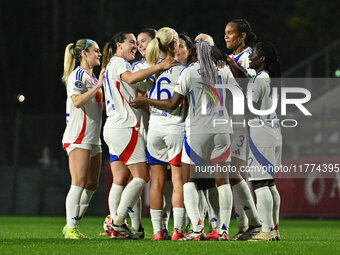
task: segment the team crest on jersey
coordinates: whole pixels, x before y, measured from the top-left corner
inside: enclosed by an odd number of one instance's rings
[[[78,80],[77,80],[74,85],[78,88],[82,88],[83,86],[82,82]]]

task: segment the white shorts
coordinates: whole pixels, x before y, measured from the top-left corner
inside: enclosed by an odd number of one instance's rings
[[[86,149],[86,150],[90,150],[90,157],[93,157],[99,154],[100,153],[102,153],[102,150],[101,145],[83,144],[70,144],[67,146],[66,147],[64,143],[64,148],[69,156],[70,152],[77,148]]]
[[[166,164],[168,163],[172,165],[176,165],[176,166],[181,164],[182,150],[184,138],[183,135],[173,134],[169,134],[162,132],[152,130],[148,133],[147,140],[147,145],[148,153],[147,158],[149,164]]]
[[[281,164],[282,145],[278,145],[273,147],[258,147],[251,143],[250,142],[250,147],[248,161],[249,173],[248,171],[249,181],[273,179],[275,178],[275,170],[278,171]]]
[[[144,141],[141,135],[136,128],[123,128],[119,129],[109,128],[104,128],[103,135],[105,141],[109,148],[110,158],[110,162],[118,160],[123,164],[128,165],[142,162],[146,162],[145,148]]]
[[[230,162],[230,134],[200,134],[198,135],[192,135],[184,138],[183,152],[182,157],[182,162],[188,164],[193,164],[198,165],[203,164],[207,162]]]
[[[246,161],[247,144],[247,140],[248,134],[247,129],[242,130],[234,129],[234,133],[231,136],[231,156],[234,157],[235,157],[244,161]]]

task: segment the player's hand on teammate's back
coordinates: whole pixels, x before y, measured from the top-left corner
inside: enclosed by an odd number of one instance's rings
[[[179,62],[177,60],[170,56],[169,56],[166,58],[159,64],[162,70],[166,70],[174,66],[180,65],[179,64]]]
[[[145,102],[145,97],[139,96],[138,96],[129,104],[133,107],[136,108],[140,108]]]

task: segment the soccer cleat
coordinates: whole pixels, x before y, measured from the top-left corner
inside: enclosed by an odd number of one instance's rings
[[[139,236],[139,239],[144,239],[145,235],[145,232],[143,227],[140,223],[138,230],[136,231],[135,229],[131,228],[131,232],[135,235]]]
[[[205,240],[214,241],[218,240],[219,236],[219,233],[216,231],[214,230],[208,234],[205,238]]]
[[[162,231],[163,235],[163,239],[166,240],[171,240],[171,236],[169,234],[167,229],[163,229],[163,233]]]
[[[220,233],[218,239],[220,241],[229,241],[229,237],[226,231],[223,231],[221,235]]]
[[[153,238],[150,240],[155,241],[164,240],[163,233],[162,231],[158,231],[157,234],[153,234]]]
[[[232,237],[229,239],[233,241],[239,240],[239,238],[246,232],[239,231],[241,232],[239,232]]]
[[[112,231],[109,236],[110,236],[110,239],[114,240],[123,239],[125,238],[120,238],[122,237],[115,235]]]
[[[273,233],[274,231],[274,235],[275,241],[280,241],[281,240],[279,230],[274,230]]]
[[[244,241],[250,240],[251,239],[257,235],[261,233],[262,233],[262,226],[249,226],[249,227],[240,237],[239,236],[237,240]]]
[[[172,240],[174,241],[179,239],[183,237],[184,237],[183,232],[181,233],[179,233],[179,231],[176,227],[173,231],[173,233],[171,239]]]
[[[72,229],[67,229],[64,236],[65,239],[72,239],[76,240],[79,239],[88,239],[88,238],[79,232],[78,228],[74,228]]]
[[[111,224],[108,228],[111,233],[110,236],[111,239],[139,239],[139,236],[132,233],[131,231],[126,224],[118,225]]]
[[[65,224],[65,226],[63,228],[62,232],[62,236],[65,236],[65,234],[68,228],[67,224]]]
[[[178,239],[178,241],[201,241],[205,240],[203,233],[204,231],[203,229],[199,232],[192,232],[188,234],[187,235],[182,237],[183,238]]]
[[[273,231],[269,232],[261,232],[254,236],[250,239],[247,241],[274,241],[275,239],[275,235]]]

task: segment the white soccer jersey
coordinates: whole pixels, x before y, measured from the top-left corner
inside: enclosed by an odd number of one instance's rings
[[[67,91],[66,112],[66,121],[67,125],[63,137],[62,142],[65,148],[70,144],[86,144],[101,145],[100,135],[102,119],[102,111],[103,107],[102,102],[102,90],[100,89],[95,96],[80,108],[76,108],[73,103],[71,96],[85,93],[97,84],[97,79],[89,74],[79,66],[69,75],[66,86]]]
[[[143,138],[145,142],[145,145],[147,142],[147,135],[149,127],[149,112],[147,112],[143,109],[140,110],[141,114],[140,125],[139,131]],[[142,60],[132,63],[132,71],[135,72],[142,70],[149,68],[148,67],[145,60]],[[145,92],[146,91],[145,82],[146,81],[141,81],[143,82],[139,82],[137,86],[138,90]]]
[[[232,128],[230,125],[230,120],[226,105],[226,89],[214,88],[215,85],[204,84],[200,73],[200,67],[198,62],[192,64],[183,71],[179,78],[178,85],[176,86],[174,91],[182,95],[187,97],[189,104],[188,114],[185,123],[185,128],[188,136],[192,134],[217,133],[232,133]],[[235,81],[230,70],[227,67],[222,69],[218,69],[218,73],[222,84],[235,84]],[[214,124],[218,123],[218,125]]]
[[[132,63],[131,68],[132,68],[132,72],[135,72],[149,68],[145,60],[141,60],[139,61],[135,61],[137,62]],[[146,92],[146,80],[137,83],[137,88],[141,91]]]
[[[141,61],[137,61],[133,63],[132,62],[131,68],[132,66],[132,71],[135,72],[141,70],[143,70],[147,68],[147,65],[145,60],[139,60]]]
[[[173,110],[169,110],[158,108],[154,106],[150,106],[150,111],[149,130],[164,132],[172,134],[184,134],[184,118],[183,102],[178,107]],[[179,76],[185,67],[184,65],[179,65],[171,68],[162,72],[151,76],[145,84],[146,86],[147,94],[149,98],[159,100],[166,99],[170,99],[172,96],[178,80]]]
[[[232,54],[229,55],[233,60],[244,68],[245,68],[248,73],[248,75],[252,77],[252,76],[256,75],[256,71],[254,69],[250,69],[249,66],[249,56],[252,52],[252,49],[249,47],[248,47],[240,53],[236,55]]]
[[[275,112],[268,115],[261,115],[256,117],[251,120],[250,127],[250,137],[255,145],[257,145],[260,147],[271,147],[283,144],[282,143],[282,138],[281,134],[280,125],[277,120],[277,116]],[[270,85],[270,77],[266,71],[261,71],[249,81],[247,90],[251,90],[252,96],[252,101],[259,104],[260,108],[257,110],[267,110],[271,108],[273,103],[271,90]],[[256,125],[261,127],[251,127]],[[263,126],[260,125],[263,124]]]
[[[121,79],[121,74],[127,71],[132,71],[132,68],[129,62],[122,58],[121,57],[113,56],[107,66],[104,78],[104,85],[107,119],[104,127],[111,128],[117,128],[134,127],[139,125],[140,115],[140,109],[132,108],[129,104],[137,95],[137,84],[129,84],[125,82]]]

